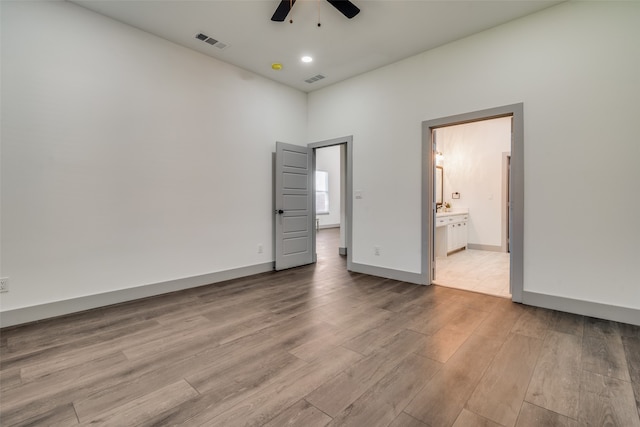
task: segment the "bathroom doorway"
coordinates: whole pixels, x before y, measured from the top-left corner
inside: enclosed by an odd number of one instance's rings
[[[439,204],[435,199],[436,191],[435,185],[436,181],[437,129],[501,118],[511,122],[510,149],[499,153],[498,158],[499,166],[505,152],[510,153],[510,171],[508,175],[509,211],[507,216],[509,235],[509,252],[502,252],[508,259],[508,282],[510,286],[511,299],[516,302],[522,302],[523,278],[524,180],[523,167],[524,163],[523,130],[523,104],[511,105],[430,120],[423,122],[422,225],[422,275],[425,284],[437,284],[436,229],[438,217],[436,210]],[[471,230],[472,240],[466,240],[465,251],[469,249],[469,242],[473,245],[471,249],[499,253],[498,248],[503,249],[502,236],[498,241],[494,240],[483,241],[476,239],[481,232],[472,225],[473,209],[477,209],[476,214],[479,218],[484,216],[482,203],[464,212],[465,202],[470,202],[474,196],[486,205],[499,203],[498,223],[501,224],[503,215],[500,211],[500,201],[504,192],[501,188],[481,191],[471,189],[463,191],[444,185],[450,177],[446,177],[446,152],[444,156],[443,191],[443,204],[447,198],[452,208],[451,214],[467,214],[467,239]],[[460,228],[465,228],[464,218],[457,218]],[[459,234],[454,241],[457,247],[461,247]],[[502,167],[498,166],[498,176],[502,176]],[[471,164],[465,166],[463,162],[463,167],[474,168]],[[456,203],[460,211],[455,211]]]
[[[507,203],[508,175],[503,172],[505,158],[509,159],[511,147],[512,116],[505,116],[440,127],[432,131],[436,147],[436,171],[441,181],[436,180],[436,223],[435,234],[436,248],[434,284],[503,297],[511,298],[509,282],[509,254],[505,241],[508,228],[508,218],[505,214]]]

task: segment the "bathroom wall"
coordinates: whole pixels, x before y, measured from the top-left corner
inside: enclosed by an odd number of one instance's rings
[[[510,152],[511,136],[511,117],[506,117],[436,129],[437,150],[443,153],[444,189],[444,201],[451,203],[453,210],[462,209],[469,209],[469,221],[467,225],[469,244],[486,246],[498,250],[501,245],[502,233],[504,228],[503,217],[504,204],[502,198],[502,187],[503,181],[502,172],[503,152]],[[453,192],[460,192],[460,199],[453,199]]]

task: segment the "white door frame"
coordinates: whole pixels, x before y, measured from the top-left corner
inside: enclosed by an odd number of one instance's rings
[[[353,173],[353,136],[346,136],[308,144],[307,147],[311,149],[313,153],[312,160],[312,174],[315,175],[316,165],[316,149],[321,148],[342,145],[346,145],[346,172],[345,177],[346,181],[345,190],[345,222],[340,226],[345,228],[345,248],[340,248],[341,253],[346,251],[347,261],[347,270],[352,271],[352,254],[353,250],[352,239],[352,217]],[[316,245],[316,236],[313,232],[312,242],[312,246],[314,254],[314,262],[317,258]],[[313,184],[312,211],[315,219],[315,179]]]
[[[422,122],[422,186],[421,251],[422,255],[421,268],[422,283],[428,285],[432,283],[434,264],[435,213],[434,190],[435,157],[433,147],[433,130],[442,127],[508,116],[513,117],[512,124],[510,190],[510,283],[513,302],[522,302],[523,282],[524,196],[524,154],[523,103],[509,105],[426,121]]]

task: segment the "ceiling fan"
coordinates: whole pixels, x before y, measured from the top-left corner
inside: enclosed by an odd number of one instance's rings
[[[349,0],[326,0],[345,16],[350,19],[357,15],[361,10]],[[283,22],[286,18],[296,1],[297,0],[281,0],[281,1],[271,19],[272,21]]]

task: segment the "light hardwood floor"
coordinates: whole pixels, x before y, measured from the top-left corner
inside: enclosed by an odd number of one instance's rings
[[[346,272],[344,259],[338,256],[335,229],[319,232],[319,250],[325,252],[316,265],[250,277],[100,309],[0,331],[0,425],[90,425],[323,426],[327,425],[382,426],[640,426],[640,327],[514,304],[506,299],[436,286],[427,287]]]

